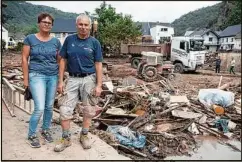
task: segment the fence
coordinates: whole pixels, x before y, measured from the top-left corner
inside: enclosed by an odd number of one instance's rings
[[[15,107],[17,107],[25,112],[29,114],[32,114],[33,110],[33,100],[28,101],[24,100],[24,94],[23,96],[24,90],[24,89],[20,87],[10,84],[6,78],[3,78],[2,87],[2,99],[4,102],[12,117],[14,117],[16,116],[14,112]]]

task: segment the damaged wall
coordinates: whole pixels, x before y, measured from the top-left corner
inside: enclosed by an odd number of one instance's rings
[[[231,59],[233,56],[236,62],[235,71],[236,72],[241,72],[241,53],[219,53],[219,57],[220,56],[222,61],[221,66],[221,70],[224,71],[228,71],[230,66]]]

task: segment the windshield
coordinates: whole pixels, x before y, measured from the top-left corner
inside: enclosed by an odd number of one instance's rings
[[[200,51],[205,50],[204,41],[205,40],[190,40],[190,50],[193,51]]]

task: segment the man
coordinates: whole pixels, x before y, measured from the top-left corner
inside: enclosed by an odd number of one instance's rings
[[[83,125],[82,130],[80,134],[80,142],[85,150],[91,148],[90,138],[88,137],[88,133],[92,118],[95,114],[95,108],[97,100],[96,96],[100,96],[102,89],[102,64],[103,56],[102,58],[101,48],[100,44],[98,40],[90,36],[91,22],[90,18],[86,15],[81,15],[76,18],[76,22],[77,34],[69,35],[65,40],[62,48],[60,54],[62,58],[60,62],[59,73],[58,93],[64,93],[63,100],[60,107],[60,114],[62,130],[62,138],[61,143],[55,146],[54,151],[58,152],[62,151],[66,148],[71,145],[70,120],[72,117],[73,111],[80,97],[83,105]],[[69,78],[66,85],[65,90],[63,90],[63,78],[65,67],[65,62],[67,62],[67,70],[69,73]]]
[[[215,61],[216,62],[216,66],[215,71],[216,73],[220,73],[220,69],[221,61],[220,56],[218,56]]]
[[[235,61],[233,56],[230,64],[230,75],[233,71],[234,76],[235,74],[234,69],[235,65]]]

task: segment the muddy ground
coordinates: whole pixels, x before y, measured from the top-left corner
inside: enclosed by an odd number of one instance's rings
[[[205,70],[201,70],[194,73],[188,73],[177,75],[177,77],[172,83],[177,90],[179,95],[185,95],[189,98],[196,98],[200,89],[217,88],[220,80],[221,74],[223,77],[221,83],[221,85],[225,84],[232,81],[241,81],[241,74],[236,72],[236,75],[231,75],[226,72],[223,72],[219,74],[215,74],[214,71]],[[229,159],[237,160],[241,159],[241,152],[234,152],[229,148],[225,146],[221,145],[217,143],[216,139],[209,140],[205,139],[206,140],[202,139],[203,143],[198,153],[189,156],[179,156],[167,157],[166,160],[213,160],[211,159],[231,160]],[[128,59],[121,58],[117,59],[109,58],[105,58],[105,61],[111,62],[113,65],[112,71],[109,73],[109,77],[113,80],[123,80],[128,77],[132,77],[137,79],[137,84],[145,82],[136,78],[136,70],[131,67],[129,62],[128,64]],[[22,140],[16,140],[16,142],[11,145],[11,149],[19,153],[15,154],[7,154],[4,159],[8,160],[23,159],[33,160],[37,160],[41,159],[39,155],[34,156],[27,154],[30,152],[34,153],[31,148],[22,146],[25,145]],[[2,66],[5,70],[14,68],[21,69],[21,54],[10,54],[12,53],[3,56]],[[50,153],[49,146],[46,152],[43,148],[41,151],[42,156],[50,157],[48,159],[57,159],[62,158],[68,160],[80,159],[78,151],[76,151],[76,157],[74,158],[70,156],[74,154],[67,151],[67,154],[64,158],[59,155],[55,157]],[[107,156],[104,158],[100,155],[94,157],[90,157],[90,153],[83,152],[84,155],[82,159],[85,160],[93,160],[106,159],[110,160],[119,159],[126,159],[122,156],[119,156],[118,154],[114,156]],[[6,132],[4,134],[2,141],[4,147],[8,147],[9,136],[13,136],[15,140],[18,137],[17,132],[7,127],[4,127]],[[106,144],[102,149],[104,153],[101,154],[105,154],[110,151],[109,150]],[[21,130],[21,134],[27,131],[27,126],[25,123]],[[137,159],[137,157],[131,155],[125,154],[121,151],[122,154],[131,158],[132,159]],[[210,156],[211,152],[217,152],[215,153],[221,157],[216,157]],[[15,122],[19,119],[9,118],[9,121]],[[237,141],[236,145],[241,149],[241,143]],[[240,94],[236,93],[236,99],[241,98]],[[15,82],[21,82],[21,77],[20,79]],[[28,119],[20,119],[26,121]],[[25,136],[21,135],[21,139]],[[4,115],[7,115],[6,111]]]

